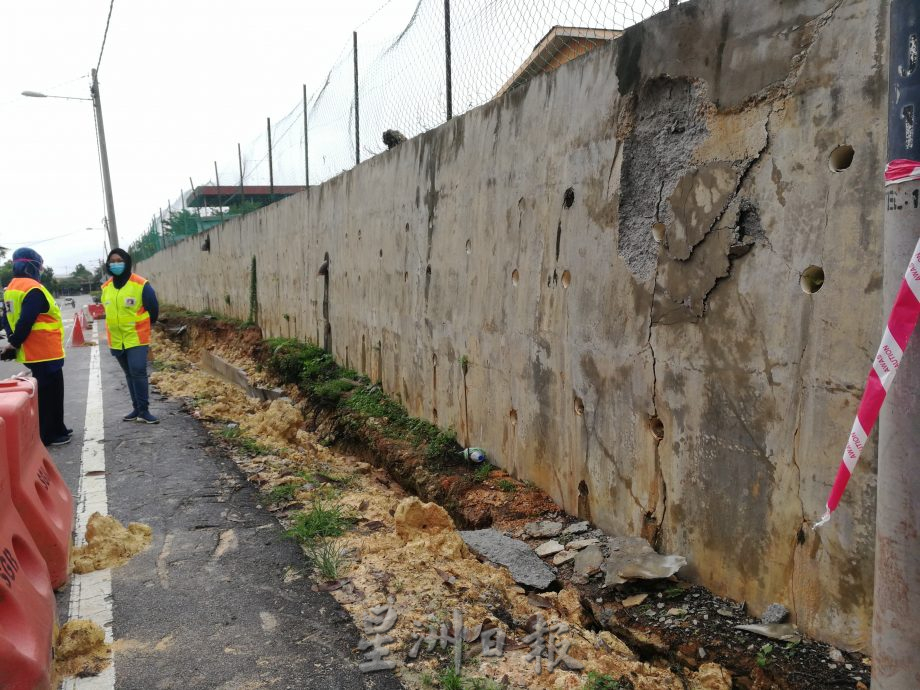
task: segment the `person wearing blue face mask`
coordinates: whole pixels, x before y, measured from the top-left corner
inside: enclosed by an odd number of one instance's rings
[[[36,381],[38,397],[39,431],[41,440],[45,446],[63,445],[70,442],[73,431],[64,425],[64,329],[60,311],[51,295],[40,282],[43,271],[43,258],[32,249],[25,247],[16,250],[12,256],[13,278],[4,290],[5,324],[8,340],[1,350],[0,359],[12,358],[28,367]]]
[[[122,249],[115,248],[109,253],[106,263],[107,271],[112,277],[102,285],[101,301],[105,309],[105,318],[109,347],[125,374],[133,406],[132,411],[122,417],[123,421],[133,421],[151,424],[160,422],[149,410],[149,390],[147,370],[147,362],[152,324],[156,323],[158,316],[158,303],[154,289],[146,279],[132,272],[132,261],[130,255]]]

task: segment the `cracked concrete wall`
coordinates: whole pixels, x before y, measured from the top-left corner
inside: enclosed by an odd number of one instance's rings
[[[881,177],[886,105],[886,4],[863,0],[804,0],[754,4],[743,0],[696,0],[632,28],[618,40],[320,186],[211,231],[210,254],[192,239],[140,265],[166,301],[247,318],[251,256],[257,257],[260,323],[267,334],[329,342],[338,360],[379,380],[415,414],[456,429],[461,443],[486,447],[496,463],[547,490],[568,509],[616,534],[643,534],[661,550],[683,553],[691,561],[684,574],[759,611],[775,600],[787,603],[804,630],[847,648],[869,648],[873,563],[875,446],[873,437],[833,523],[814,534],[807,526],[822,510],[882,326],[880,254],[882,233]],[[799,277],[809,265],[823,268],[826,278],[819,292],[803,293]],[[854,147],[852,166],[832,173],[828,156],[841,144]],[[328,255],[328,281],[315,275]]]

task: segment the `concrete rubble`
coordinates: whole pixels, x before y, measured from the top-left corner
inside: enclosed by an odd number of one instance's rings
[[[510,538],[493,529],[471,531],[461,531],[460,535],[471,551],[490,561],[506,567],[515,581],[521,585],[539,590],[545,590],[555,581],[556,575],[532,550],[529,546],[522,541]]]
[[[526,524],[524,530],[527,536],[535,538],[553,538],[559,536],[563,528],[563,523],[552,521],[539,521]]]
[[[650,546],[646,540],[638,537],[617,537],[609,539],[610,554],[605,565],[606,575],[604,586],[608,587],[624,583],[632,579],[660,579],[669,577],[677,573],[688,562],[685,557],[677,555],[660,555]]]

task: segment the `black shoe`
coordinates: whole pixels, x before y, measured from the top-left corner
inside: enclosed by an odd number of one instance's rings
[[[147,412],[138,413],[136,420],[137,422],[149,424],[159,424],[159,419],[151,414],[148,410]]]
[[[66,427],[65,426],[64,433],[67,436],[72,436],[74,432],[74,430]]]
[[[122,419],[122,421],[131,422],[136,421],[138,417],[138,412],[135,410],[131,410],[133,411],[126,415]]]
[[[58,446],[65,445],[71,442],[71,437],[64,435],[59,437],[58,437],[45,445],[52,446]]]

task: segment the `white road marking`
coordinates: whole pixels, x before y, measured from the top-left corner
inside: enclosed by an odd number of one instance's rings
[[[85,531],[89,518],[95,511],[104,515],[108,513],[105,468],[103,403],[99,347],[93,347],[91,351],[84,432],[78,493],[75,535],[75,546],[85,545]],[[111,644],[113,640],[113,620],[111,570],[107,569],[81,575],[75,573],[71,579],[71,597],[68,618],[90,619],[104,629],[106,643]],[[67,678],[63,684],[64,690],[113,690],[115,686],[114,658],[112,664],[97,676],[84,678]],[[97,336],[97,327],[94,323],[93,332]]]

